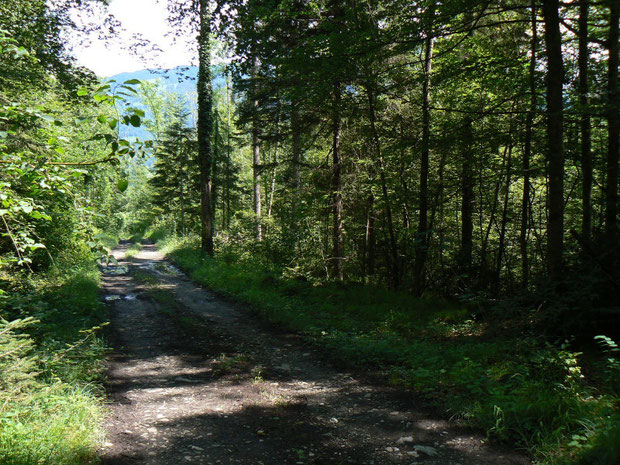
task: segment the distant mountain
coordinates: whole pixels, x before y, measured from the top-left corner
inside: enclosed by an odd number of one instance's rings
[[[160,80],[166,91],[176,93],[187,97],[190,107],[194,108],[197,106],[196,93],[196,86],[198,71],[198,67],[194,66],[181,66],[171,69],[148,69],[131,72],[120,73],[104,79],[107,81],[114,81],[119,84],[125,81],[135,79],[142,81],[151,81]],[[151,139],[152,135],[143,127],[137,128],[130,126],[123,126],[121,129],[121,136],[127,138]],[[225,77],[221,68],[214,67],[212,71],[212,83],[214,90],[225,87],[226,83]],[[146,110],[138,97],[130,97],[126,99],[130,105],[134,107]]]
[[[121,73],[106,79],[113,80],[119,83],[132,79],[137,79],[141,81],[149,81],[160,80],[165,87],[167,91],[190,95],[196,91],[196,84],[198,68],[194,66],[181,66],[169,70],[163,69],[148,69],[132,72]]]

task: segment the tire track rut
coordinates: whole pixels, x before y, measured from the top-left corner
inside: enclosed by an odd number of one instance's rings
[[[486,445],[481,436],[431,414],[409,393],[368,383],[363,378],[332,366],[298,337],[269,327],[242,308],[223,301],[209,291],[199,287],[167,263],[153,245],[146,244],[135,258],[124,260],[128,244],[122,244],[113,252],[119,262],[118,273],[104,273],[103,285],[111,310],[110,345],[115,349],[109,358],[107,389],[110,400],[106,439],[101,455],[104,465],[252,464],[257,465],[345,465],[423,464],[440,465],[525,465],[530,461],[514,451]]]

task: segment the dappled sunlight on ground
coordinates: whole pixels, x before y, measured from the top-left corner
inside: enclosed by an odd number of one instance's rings
[[[433,414],[408,393],[370,383],[346,371],[336,369],[323,359],[323,355],[305,344],[299,337],[276,330],[257,320],[245,311],[200,288],[176,271],[161,263],[161,257],[152,246],[147,245],[128,263],[123,261],[122,253],[115,251],[120,264],[129,264],[128,275],[109,274],[104,277],[104,287],[109,294],[137,297],[133,299],[120,298],[110,302],[113,320],[110,339],[116,351],[110,356],[107,388],[111,399],[107,439],[101,454],[105,465],[138,464],[185,464],[371,464],[418,463],[442,465],[524,464],[528,461],[520,455],[486,446],[481,437]]]

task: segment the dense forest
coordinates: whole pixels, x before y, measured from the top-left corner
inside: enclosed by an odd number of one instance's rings
[[[107,39],[118,26],[111,16],[99,25],[75,18],[106,7],[107,1],[51,0],[0,0],[0,419],[0,463],[88,463],[98,442],[105,345],[101,330],[108,318],[98,298],[99,268],[115,261],[108,253],[120,239],[150,239],[197,281],[253,307],[262,317],[299,332],[353,366],[385,368],[387,381],[410,390],[467,424],[484,429],[492,439],[516,444],[542,464],[613,464],[620,460],[620,348],[620,287],[618,38],[620,5],[616,0],[405,1],[401,0],[168,0],[169,22],[177,32],[196,34],[198,72],[193,95],[171,91],[159,80],[109,81],[76,64],[66,38],[76,33]],[[42,440],[38,432],[47,415],[55,422]],[[131,136],[135,128],[150,135],[145,139]]]

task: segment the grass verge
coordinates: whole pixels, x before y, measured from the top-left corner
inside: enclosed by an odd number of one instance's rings
[[[485,430],[489,436],[501,441],[512,441],[532,453],[537,463],[550,465],[571,464],[615,465],[620,462],[620,418],[617,386],[607,383],[594,387],[586,381],[580,365],[580,354],[529,336],[492,331],[488,322],[475,321],[467,309],[446,301],[414,298],[410,295],[367,286],[330,284],[316,287],[306,281],[284,278],[283,274],[248,257],[240,258],[225,251],[214,260],[200,254],[197,238],[163,240],[158,244],[170,258],[189,273],[194,280],[241,302],[249,304],[264,318],[301,333],[336,357],[358,367],[379,370],[392,382],[412,389],[451,416]],[[618,360],[614,354],[599,369],[617,380]]]
[[[125,254],[125,258],[132,258],[138,255],[142,247],[140,243],[138,242],[133,242],[128,248],[126,253]]]
[[[63,271],[52,270],[43,277],[25,276],[2,280],[0,286],[0,462],[4,465],[72,465],[97,463],[96,452],[103,437],[101,429],[102,413],[101,397],[102,361],[106,347],[98,333],[105,315],[99,300],[99,273],[91,260],[84,260],[82,265],[62,266]]]

